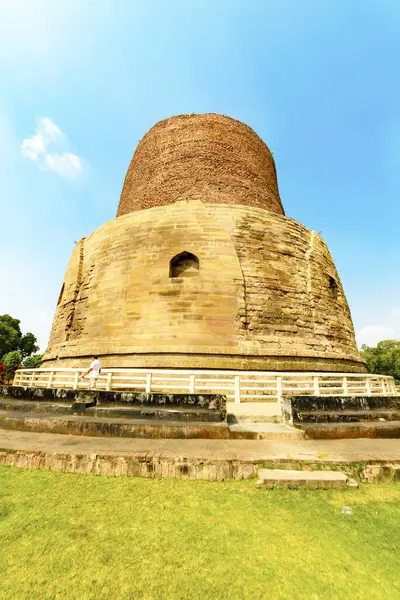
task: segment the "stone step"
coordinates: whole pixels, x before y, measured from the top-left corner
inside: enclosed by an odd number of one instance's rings
[[[133,406],[152,406],[158,408],[190,407],[207,408],[225,414],[226,410],[226,397],[219,394],[160,393],[162,392],[148,393],[142,392],[91,390],[77,390],[62,388],[42,388],[11,386],[0,386],[0,398],[5,399],[33,400],[39,402],[45,401],[50,402],[93,403],[110,406],[123,404]]]
[[[205,408],[184,406],[178,407],[171,407],[121,404],[88,406],[84,403],[49,402],[43,401],[39,402],[30,400],[0,399],[0,411],[13,412],[19,411],[32,414],[44,413],[50,416],[62,414],[68,415],[83,414],[90,416],[110,418],[155,419],[163,420],[184,421],[217,422],[224,420],[222,415],[214,410]]]
[[[261,423],[278,423],[282,422],[282,412],[280,403],[275,401],[276,402],[259,402],[247,403],[249,402],[240,403],[228,402],[226,407],[228,416],[228,423],[233,425],[236,424],[250,423],[254,424]]]
[[[252,439],[263,440],[288,441],[304,440],[304,432],[289,425],[281,423],[272,423],[252,424],[248,424],[243,424],[229,425],[230,433],[230,439],[239,439],[248,440]]]
[[[304,471],[280,469],[260,469],[258,472],[258,479],[257,484],[259,487],[272,488],[276,487],[299,488],[303,487],[324,489],[338,487],[346,487],[348,480],[346,474],[340,471]]]
[[[49,415],[45,413],[25,413],[18,411],[0,411],[0,428],[19,431],[55,433],[86,436],[161,439],[229,439],[230,433],[226,422],[191,422],[153,419],[131,419],[98,417],[86,415]]]
[[[400,410],[382,409],[372,409],[370,410],[343,410],[339,411],[323,410],[311,410],[298,412],[296,416],[296,423],[325,423],[348,422],[347,423],[365,421],[400,421]]]
[[[55,414],[14,411],[0,411],[0,427],[8,430],[55,433],[74,435],[115,437],[164,439],[171,438],[194,439],[228,439],[251,440],[290,441],[303,440],[305,435],[303,431],[284,424],[275,424],[271,423],[248,425],[236,425],[229,427],[226,422],[200,422],[178,421],[155,419],[141,419],[106,417],[88,415],[86,410],[84,414]]]
[[[235,425],[258,424],[267,424],[282,423],[282,415],[250,415],[252,414],[244,415],[246,414],[241,415],[229,414],[228,412],[227,419],[229,425]]]
[[[298,424],[298,427],[305,432],[306,439],[322,439],[365,438],[400,438],[400,421],[365,421],[367,422],[347,423],[308,423]]]

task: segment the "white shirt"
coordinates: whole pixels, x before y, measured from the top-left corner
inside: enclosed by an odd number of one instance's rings
[[[101,369],[101,364],[99,360],[98,359],[94,359],[96,360],[93,360],[90,366],[91,371],[90,376],[92,378],[97,378],[99,377],[99,373]]]

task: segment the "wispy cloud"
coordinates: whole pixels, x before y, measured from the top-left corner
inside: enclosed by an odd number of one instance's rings
[[[34,134],[30,137],[26,138],[22,141],[21,148],[22,154],[30,160],[37,161],[41,167],[51,170],[63,177],[70,179],[75,179],[83,170],[82,160],[76,155],[72,153],[55,151],[49,152],[49,147],[53,150],[59,150],[61,146],[65,146],[67,142],[66,136],[56,124],[47,117],[42,117],[38,121]]]
[[[53,170],[62,176],[69,178],[73,178],[82,171],[82,163],[79,157],[74,154],[70,153],[59,154],[58,152],[53,154],[47,154],[45,157],[45,163],[49,169]]]
[[[21,147],[22,153],[28,158],[32,160],[37,160],[42,156],[46,154],[48,146],[52,143],[63,138],[63,134],[59,127],[48,118],[44,117],[39,119],[35,132],[32,136],[23,140]]]

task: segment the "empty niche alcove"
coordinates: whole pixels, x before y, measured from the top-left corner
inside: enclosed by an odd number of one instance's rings
[[[199,261],[198,257],[191,253],[186,251],[183,251],[171,259],[170,263],[170,267],[169,274],[170,278],[183,277],[188,277],[197,276],[199,273]]]

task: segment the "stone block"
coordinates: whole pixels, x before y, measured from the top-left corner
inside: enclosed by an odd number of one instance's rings
[[[272,488],[279,487],[296,488],[307,487],[305,488],[325,489],[339,487],[346,487],[348,478],[346,474],[340,471],[305,471],[274,469],[260,469],[258,472],[258,479],[257,484],[259,487]]]

